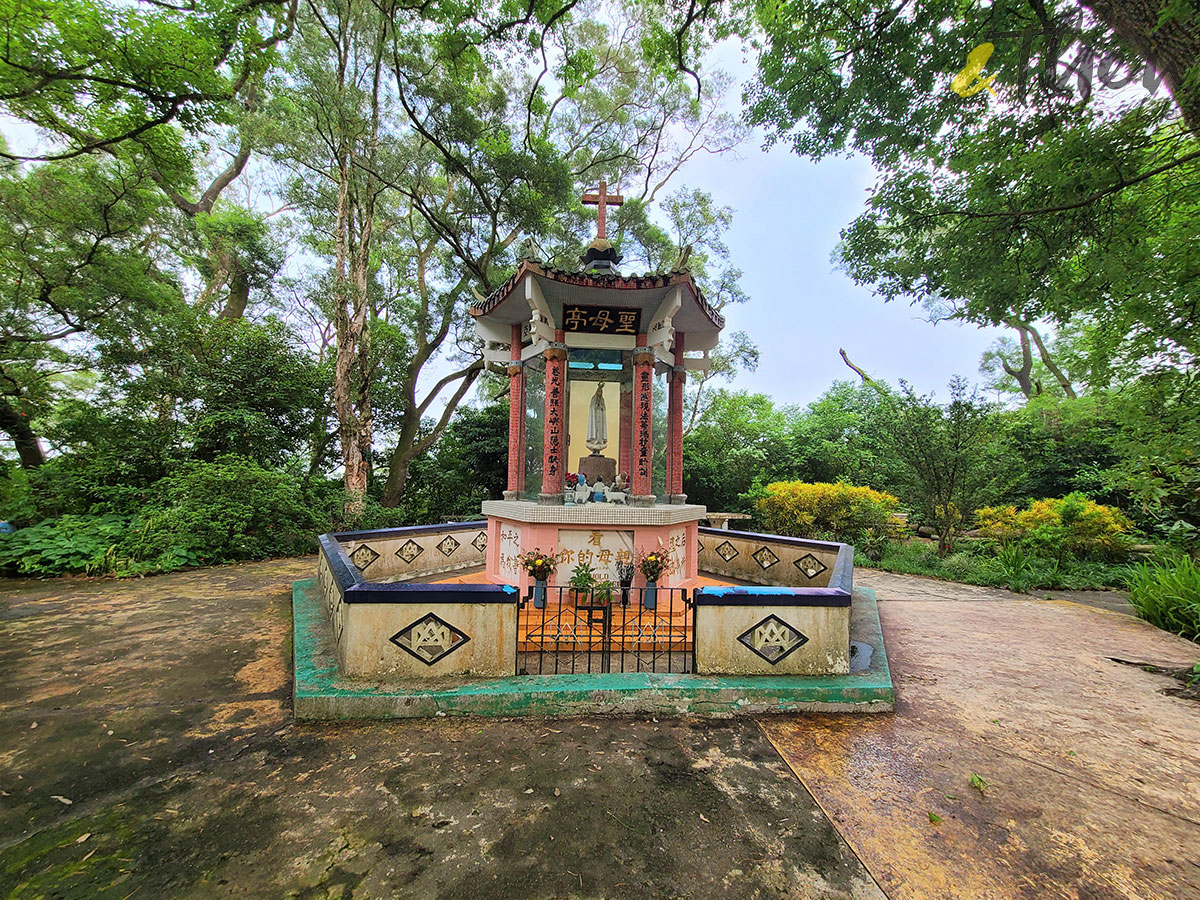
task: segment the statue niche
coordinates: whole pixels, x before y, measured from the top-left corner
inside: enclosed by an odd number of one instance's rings
[[[605,382],[599,382],[589,404],[585,444],[591,454],[580,458],[578,471],[586,476],[590,483],[595,483],[598,479],[611,484],[616,475],[616,460],[600,454],[608,446],[608,429],[606,404],[603,392]]]

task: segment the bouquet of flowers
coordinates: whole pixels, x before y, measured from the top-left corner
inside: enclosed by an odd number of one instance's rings
[[[566,486],[573,488],[577,486],[578,482],[578,475],[575,473],[567,473],[565,476],[565,482]]]
[[[662,577],[672,573],[674,566],[672,559],[660,548],[649,553],[639,553],[636,564],[647,582],[656,582]]]
[[[536,548],[532,550],[523,552],[517,556],[518,565],[531,577],[536,581],[547,581],[555,569],[559,559],[555,555],[542,552]]]

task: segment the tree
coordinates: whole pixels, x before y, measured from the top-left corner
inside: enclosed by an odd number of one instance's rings
[[[900,391],[885,407],[884,421],[891,450],[903,464],[902,496],[924,522],[928,523],[937,534],[939,553],[951,552],[959,535],[967,527],[975,510],[994,500],[998,493],[997,474],[989,447],[992,437],[991,407],[970,390],[963,379],[957,378],[950,382],[948,403],[937,404],[932,395],[920,396],[902,381]]]
[[[983,355],[980,365],[981,373],[991,377],[987,386],[1000,393],[1019,393],[1027,400],[1056,388],[1067,397],[1073,399],[1077,396],[1073,381],[1059,363],[1057,357],[1036,327],[1012,318],[1006,322],[1018,333],[1018,342],[1008,337],[998,338]],[[1033,348],[1036,344],[1038,357],[1035,361]]]
[[[606,174],[643,178],[650,198],[689,156],[703,149],[722,150],[725,131],[741,134],[711,99],[697,101],[679,87],[680,75],[648,71],[637,23],[618,33],[593,21],[549,13],[533,39],[538,49],[562,58],[563,65],[536,75],[497,55],[496,40],[515,39],[507,25],[480,32],[456,22],[415,28],[414,13],[397,6],[334,3],[308,5],[300,17],[287,75],[269,86],[288,124],[275,156],[294,171],[290,197],[308,222],[312,247],[339,271],[337,236],[346,224],[358,230],[345,244],[354,302],[342,302],[336,274],[311,302],[344,321],[337,329],[334,408],[339,418],[342,442],[356,442],[352,460],[342,448],[349,495],[364,496],[377,432],[389,440],[382,503],[392,507],[402,500],[411,463],[434,445],[484,368],[464,315],[469,298],[490,292],[516,268],[519,244],[540,240],[549,259],[580,254],[583,222],[576,191],[586,180]],[[428,27],[442,36],[431,41]]]
[[[167,3],[148,0],[106,4],[97,0],[26,0],[6,5],[0,17],[5,39],[0,57],[0,98],[8,112],[33,124],[56,138],[59,144],[36,159],[65,160],[98,151],[131,154],[172,184],[190,184],[191,155],[184,144],[185,135],[222,121],[230,112],[229,104],[273,64],[275,48],[291,35],[297,0],[263,0],[247,3]],[[24,158],[5,149],[0,154],[14,160]]]
[[[1087,318],[1097,381],[1135,371],[1148,361],[1189,359],[1195,353],[1195,188],[1200,176],[1200,152],[1196,145],[1195,80],[1188,82],[1198,21],[1183,6],[1159,4],[1138,7],[1121,0],[1092,4],[1099,21],[1070,2],[965,6],[934,0],[898,7],[869,3],[851,7],[820,1],[795,4],[772,3],[756,7],[768,40],[751,94],[751,118],[814,159],[851,148],[868,154],[883,172],[866,213],[847,229],[840,256],[854,279],[873,286],[886,300],[940,298],[955,305],[960,317],[976,323],[1066,327]],[[986,68],[1003,103],[983,90],[965,98],[949,87],[970,52],[986,40],[995,46]],[[1128,84],[1143,65],[1139,50],[1158,63],[1172,90],[1172,99],[1155,98],[1152,69],[1132,99],[1102,103],[1100,82]]]
[[[1167,538],[1195,556],[1200,555],[1200,459],[1195,451],[1200,444],[1200,405],[1197,400],[1197,377],[1195,371],[1173,371],[1164,368],[1113,393],[1112,404],[1119,427],[1113,442],[1120,459],[1104,475],[1109,488],[1130,496],[1134,502],[1133,515],[1147,530]]]
[[[179,285],[158,266],[152,219],[163,211],[160,196],[151,181],[126,164],[87,158],[64,163],[7,168],[0,176],[0,320],[0,427],[14,442],[23,467],[41,466],[45,459],[34,425],[52,408],[62,379],[87,363],[87,351],[96,340],[128,341],[159,312],[180,303]]]
[[[808,482],[845,482],[891,492],[899,491],[903,464],[894,454],[887,438],[883,420],[891,394],[880,386],[837,381],[792,421],[789,437],[789,457],[792,463],[791,477]]]
[[[750,500],[742,496],[749,493],[756,482],[779,480],[791,477],[788,432],[795,410],[777,409],[768,395],[721,390],[717,391],[699,423],[683,443],[684,488],[689,497],[716,510],[748,510]]]

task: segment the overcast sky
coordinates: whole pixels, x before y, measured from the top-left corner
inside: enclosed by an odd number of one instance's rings
[[[834,269],[831,256],[841,230],[862,211],[875,174],[864,159],[827,159],[816,164],[779,146],[766,153],[756,135],[741,149],[742,160],[708,157],[694,159],[680,175],[678,183],[709,191],[719,204],[732,206],[736,213],[728,238],[733,263],[745,272],[743,283],[751,301],[727,311],[727,330],[745,330],[758,345],[762,356],[757,371],[740,375],[734,386],[771,394],[781,403],[809,402],[822,394],[835,379],[856,378],[838,356],[839,347],[873,376],[892,382],[904,377],[922,392],[937,391],[943,398],[949,377],[959,373],[976,382],[981,351],[1003,331],[944,323],[934,326],[922,318],[923,309],[895,302],[887,304]]]

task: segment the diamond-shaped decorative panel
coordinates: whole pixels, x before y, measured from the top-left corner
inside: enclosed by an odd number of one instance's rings
[[[795,567],[810,580],[815,578],[827,570],[827,567],[816,557],[810,553],[794,561]]]
[[[808,637],[773,614],[759,622],[738,637],[738,641],[773,666],[807,642]]]
[[[391,641],[409,654],[428,665],[434,664],[462,646],[471,639],[466,634],[431,612],[414,622],[391,637]]]
[[[485,552],[487,545],[487,533],[481,530],[471,542],[474,547],[480,552]]]
[[[698,541],[697,546],[698,553],[704,553],[705,548],[702,542]]]
[[[396,556],[405,562],[410,564],[423,553],[424,548],[411,539],[408,539],[396,552]]]
[[[779,562],[779,558],[765,544],[752,554],[752,558],[758,563],[764,571]]]
[[[460,542],[455,539],[452,535],[447,535],[442,541],[437,544],[437,549],[449,558],[460,546]]]
[[[725,541],[715,548],[715,551],[727,564],[739,554],[737,550],[729,541]]]
[[[359,570],[362,571],[379,558],[380,554],[368,545],[362,544],[353,551],[349,556],[350,559]]]

